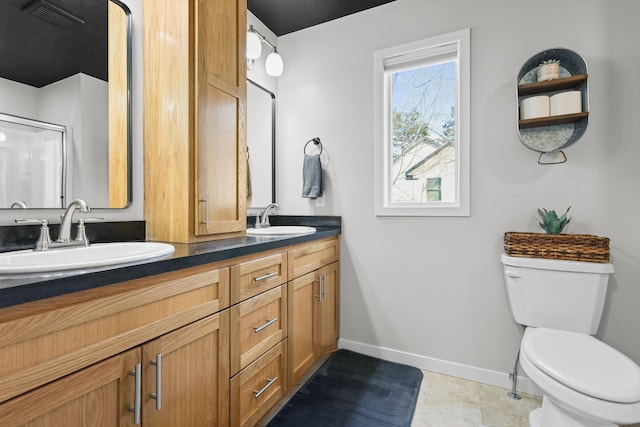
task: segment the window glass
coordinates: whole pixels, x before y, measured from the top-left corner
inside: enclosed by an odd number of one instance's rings
[[[470,33],[468,29],[377,51],[374,55],[375,72],[376,156],[376,215],[413,216],[419,215],[469,216],[469,59]]]

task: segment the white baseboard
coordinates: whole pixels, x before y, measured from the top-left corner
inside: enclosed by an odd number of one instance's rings
[[[338,348],[349,350],[381,359],[416,367],[420,369],[461,378],[510,390],[512,385],[509,374],[461,364],[382,347],[342,339],[338,339]],[[517,385],[518,392],[542,396],[541,390],[529,379],[519,374]]]

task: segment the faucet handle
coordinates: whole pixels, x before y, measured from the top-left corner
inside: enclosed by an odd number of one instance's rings
[[[85,223],[91,223],[100,222],[104,221],[104,218],[92,217],[90,218],[80,218],[78,221],[77,232],[76,236],[75,241],[83,243],[85,246],[89,246],[90,242],[86,234],[86,230]]]
[[[48,250],[51,241],[48,224],[48,220],[44,219],[43,220],[37,219],[15,219],[15,223],[24,224],[40,224],[40,234],[34,250],[41,251]]]
[[[104,222],[104,218],[100,217],[91,217],[87,218],[79,219],[79,221],[84,221],[84,223],[91,223]]]

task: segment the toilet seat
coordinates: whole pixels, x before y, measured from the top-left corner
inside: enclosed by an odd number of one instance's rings
[[[537,368],[547,375],[564,385],[578,392],[597,399],[619,403],[631,403],[640,402],[640,367],[624,354],[591,336],[586,334],[542,328],[528,328],[522,343],[522,350],[528,360]]]

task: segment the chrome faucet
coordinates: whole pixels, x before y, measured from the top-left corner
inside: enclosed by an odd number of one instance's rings
[[[48,220],[32,219],[15,219],[15,222],[21,224],[40,224],[40,234],[34,250],[39,251],[45,251],[51,249],[84,246],[89,246],[89,241],[86,235],[85,226],[85,222],[90,222],[101,221],[103,218],[96,218],[80,219],[77,229],[77,235],[75,240],[70,240],[70,232],[72,220],[74,213],[78,209],[83,213],[91,212],[89,205],[81,199],[76,199],[70,203],[61,219],[58,238],[55,242],[52,242],[49,233]]]
[[[66,243],[71,242],[70,235],[71,226],[73,215],[78,208],[82,213],[86,213],[91,212],[89,205],[84,201],[80,199],[74,199],[68,206],[64,214],[61,219],[58,238],[56,243]]]
[[[13,209],[27,209],[27,206],[25,202],[21,200],[16,200],[18,201],[13,202],[10,208]]]
[[[264,209],[261,215],[260,223],[260,227],[263,228],[270,227],[269,216],[268,217],[270,209],[274,209],[279,210],[280,208],[278,204],[276,203],[269,203]]]

